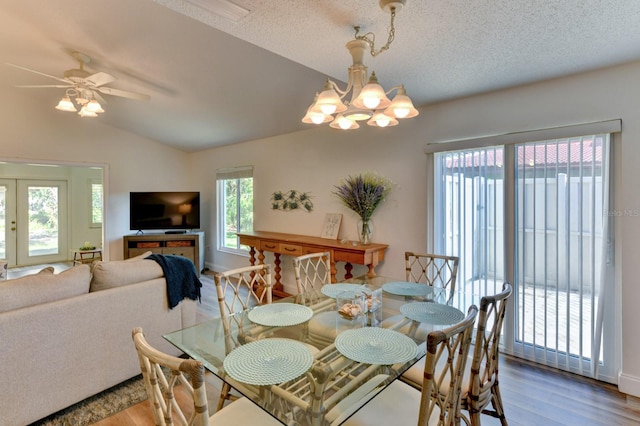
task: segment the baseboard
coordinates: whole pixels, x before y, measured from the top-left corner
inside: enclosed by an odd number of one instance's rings
[[[632,397],[636,398],[640,398],[640,377],[632,376],[624,373],[620,373],[618,380],[618,387],[620,391]]]

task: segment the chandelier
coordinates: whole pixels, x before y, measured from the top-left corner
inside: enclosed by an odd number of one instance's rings
[[[375,35],[371,33],[359,35],[360,27],[354,27],[355,33],[355,39],[348,42],[346,46],[352,57],[353,65],[349,67],[348,83],[345,90],[341,90],[336,83],[328,78],[322,91],[316,94],[313,102],[302,119],[303,123],[321,124],[330,122],[330,127],[345,130],[360,128],[358,121],[366,120],[369,126],[384,127],[397,125],[399,119],[416,117],[419,113],[406,92],[404,85],[394,86],[386,92],[380,84],[374,71],[369,77],[367,68],[363,63],[363,55],[368,49],[371,55],[375,56],[388,49],[394,39],[395,31],[394,23],[396,12],[403,7],[407,0],[380,0],[379,4],[382,9],[390,13],[391,23],[386,44],[376,51],[374,46]],[[395,90],[395,97],[391,100],[386,96]],[[350,100],[345,100],[350,92]]]

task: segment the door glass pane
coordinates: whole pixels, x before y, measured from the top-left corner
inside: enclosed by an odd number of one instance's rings
[[[434,242],[436,253],[460,257],[456,289],[465,290],[464,294],[478,296],[473,300],[468,300],[466,304],[479,303],[479,297],[499,292],[505,279],[504,274],[504,226],[503,189],[504,179],[503,160],[503,149],[499,147],[486,148],[436,154],[436,171],[435,228],[437,237]]]
[[[28,235],[28,252],[29,256],[36,256],[56,254],[59,253],[59,218],[58,201],[59,197],[58,188],[54,186],[28,186],[28,204],[29,212]]]
[[[608,183],[603,180],[604,148],[608,134],[530,143],[516,146],[517,166],[516,173],[517,231],[516,294],[517,326],[516,339],[522,350],[547,363],[570,369],[588,369],[592,353],[603,256],[603,207],[604,191]],[[601,352],[597,357],[602,360]]]

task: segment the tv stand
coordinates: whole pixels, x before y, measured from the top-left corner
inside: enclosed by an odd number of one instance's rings
[[[166,234],[185,234],[188,232],[185,230],[169,230],[164,232]]]
[[[152,233],[141,235],[127,235],[123,237],[124,247],[124,257],[125,259],[137,256],[148,251],[158,254],[173,255],[183,256],[191,259],[199,274],[204,268],[204,255],[205,251],[204,238],[204,232],[182,232],[178,234],[174,231],[169,231],[166,233]]]

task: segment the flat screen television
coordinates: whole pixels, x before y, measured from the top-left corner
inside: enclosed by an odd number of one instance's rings
[[[130,192],[130,229],[139,231],[150,230],[167,230],[184,231],[200,228],[200,192]]]

